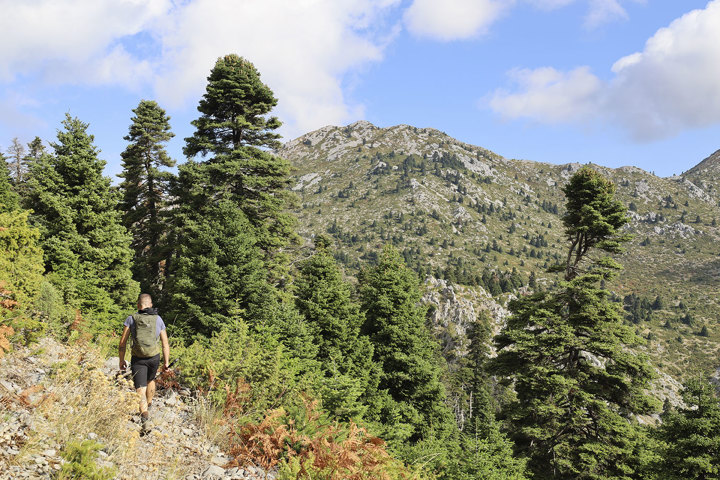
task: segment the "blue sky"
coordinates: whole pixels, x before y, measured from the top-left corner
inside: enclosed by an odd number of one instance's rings
[[[439,129],[463,141],[488,148],[503,156],[556,163],[591,162],[612,167],[632,164],[665,177],[687,170],[720,147],[720,0],[209,0],[0,0],[0,148],[6,149],[14,136],[26,143],[36,135],[50,142],[66,112],[89,123],[112,177],[118,173],[131,113],[141,99],[155,99],[168,111],[176,137],[167,148],[180,163],[183,138],[190,135],[206,77],[217,56],[235,52],[253,61],[280,101],[276,113],[285,123],[281,132],[288,139],[328,124],[343,125],[363,118],[383,127],[402,123]]]

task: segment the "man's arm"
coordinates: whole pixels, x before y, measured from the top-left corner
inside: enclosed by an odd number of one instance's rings
[[[119,370],[125,370],[126,366],[125,355],[126,349],[126,345],[128,338],[130,334],[130,329],[128,326],[124,326],[124,329],[120,340],[119,347]]]
[[[164,364],[164,369],[169,369],[169,361],[170,349],[167,334],[164,328],[160,333],[160,337],[162,345],[163,356]]]

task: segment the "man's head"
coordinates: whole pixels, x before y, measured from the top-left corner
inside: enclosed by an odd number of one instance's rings
[[[151,308],[153,305],[152,303],[152,299],[150,295],[146,293],[143,293],[139,295],[137,304],[138,308],[138,310],[142,310],[147,308]]]

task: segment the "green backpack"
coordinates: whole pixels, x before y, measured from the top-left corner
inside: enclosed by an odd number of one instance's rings
[[[134,322],[132,351],[132,355],[136,357],[152,357],[160,353],[160,345],[158,340],[158,336],[156,331],[157,315],[149,315],[137,313],[132,315]]]

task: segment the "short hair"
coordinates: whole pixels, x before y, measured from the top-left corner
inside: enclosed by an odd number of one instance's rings
[[[138,305],[141,307],[147,308],[152,306],[152,299],[150,294],[145,293],[141,293],[138,298]]]

